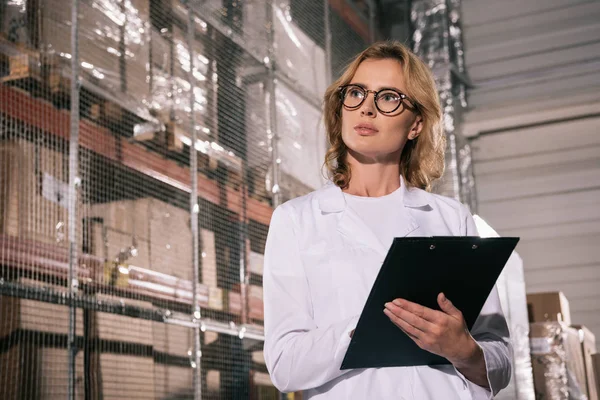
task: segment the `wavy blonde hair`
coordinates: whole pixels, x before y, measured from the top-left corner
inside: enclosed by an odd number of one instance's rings
[[[388,41],[373,44],[356,56],[343,73],[326,91],[324,98],[324,121],[329,145],[324,164],[333,183],[343,189],[348,187],[351,177],[351,171],[346,159],[348,149],[342,139],[342,118],[341,114],[342,102],[339,87],[350,83],[361,63],[368,59],[394,59],[401,63],[405,77],[407,95],[414,103],[423,120],[422,130],[417,138],[407,141],[400,158],[400,172],[408,186],[430,190],[433,181],[441,177],[444,171],[445,136],[441,124],[442,112],[434,80],[431,71],[419,58],[400,42]]]

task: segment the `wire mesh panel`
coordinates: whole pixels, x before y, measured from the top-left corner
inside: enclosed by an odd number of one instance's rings
[[[0,0],[0,399],[106,398],[175,399],[280,399],[281,394],[272,386],[263,356],[263,315],[262,284],[264,247],[273,206],[322,186],[321,165],[326,148],[320,108],[324,91],[340,67],[367,44],[360,28],[340,2],[331,7],[322,1],[271,0]],[[327,45],[327,26],[331,26],[331,53]]]

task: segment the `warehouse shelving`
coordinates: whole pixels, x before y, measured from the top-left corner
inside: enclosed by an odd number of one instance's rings
[[[214,213],[219,208],[219,216],[210,216],[217,221],[229,218],[238,231],[224,235],[229,247],[241,247],[231,252],[233,260],[221,261],[219,268],[230,268],[240,261],[239,282],[220,289],[196,281],[193,294],[194,282],[139,266],[122,264],[127,274],[110,283],[101,278],[109,269],[119,272],[120,265],[99,255],[88,254],[85,248],[79,250],[74,265],[69,264],[69,240],[54,244],[0,233],[1,264],[0,295],[57,305],[83,312],[86,318],[103,313],[122,316],[164,325],[173,325],[201,332],[203,357],[214,353],[221,357],[231,349],[219,347],[221,343],[204,344],[204,333],[210,332],[229,337],[260,342],[264,341],[262,303],[254,292],[262,286],[262,275],[248,268],[249,252],[262,253],[269,223],[277,201],[269,202],[270,194],[250,195],[247,180],[251,171],[244,171],[242,158],[223,146],[224,158],[217,154],[198,154],[202,162],[197,171],[192,171],[185,152],[160,149],[157,143],[147,142],[135,137],[133,126],[145,125],[150,130],[164,130],[168,120],[149,111],[142,102],[124,93],[114,93],[84,76],[80,89],[86,93],[85,100],[114,105],[118,110],[111,123],[118,125],[126,114],[128,121],[118,130],[98,118],[91,118],[87,109],[81,109],[78,127],[80,160],[101,159],[103,168],[124,171],[130,178],[136,174],[167,188],[164,193],[178,192],[178,207],[187,211],[180,199],[193,193],[192,177],[197,177],[197,192],[201,213]],[[29,50],[0,38],[0,53],[26,54],[25,70],[10,71],[0,86],[0,122],[10,120],[14,130],[30,130],[36,133],[20,139],[61,144],[63,157],[71,139],[70,85],[71,71],[66,64],[47,64],[43,52]],[[321,99],[276,64],[271,41],[265,44],[265,55],[250,49],[244,37],[217,17],[196,7],[192,12],[203,17],[194,23],[204,24],[242,49],[242,57],[254,66],[243,77],[245,82],[280,83],[318,112],[321,107]],[[263,387],[270,397],[274,393],[263,361],[248,365],[247,378],[253,388]],[[162,365],[192,369],[194,357],[161,350],[156,356]],[[83,324],[84,337],[76,336],[76,347],[90,357],[89,321]],[[139,344],[122,354],[152,357],[152,348]],[[69,273],[70,269],[78,282],[76,293],[69,294]],[[224,360],[203,360],[209,370],[220,368]],[[174,13],[178,26],[190,26],[185,14]],[[90,390],[89,373],[92,361],[85,359],[86,390]],[[339,11],[345,1],[331,1],[331,7]],[[88,199],[77,206],[88,207],[98,199]],[[53,79],[55,93],[48,90],[48,77]],[[218,171],[209,168],[209,160],[218,162]],[[80,170],[80,174],[88,174],[85,179],[94,179],[93,172]],[[196,305],[203,311],[200,319],[193,313]],[[108,342],[103,339],[94,345],[102,349]],[[169,0],[168,4],[188,7],[182,2]],[[202,370],[202,381],[206,385],[207,371]],[[272,158],[272,168],[278,168],[278,159]],[[59,335],[65,349],[67,338]],[[355,24],[365,19],[353,18]],[[273,96],[274,84],[268,87]],[[109,300],[97,301],[107,295]],[[24,284],[19,278],[29,279]]]

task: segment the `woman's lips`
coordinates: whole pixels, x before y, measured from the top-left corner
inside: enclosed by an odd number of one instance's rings
[[[359,124],[354,127],[354,129],[359,135],[364,136],[368,136],[375,135],[378,131],[375,127],[369,124]]]

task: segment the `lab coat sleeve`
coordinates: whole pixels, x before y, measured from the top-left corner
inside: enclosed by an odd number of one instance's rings
[[[508,327],[500,303],[497,287],[495,285],[482,309],[482,310],[471,331],[473,337],[483,350],[487,372],[488,381],[491,392],[471,382],[467,381],[470,390],[474,400],[491,399],[502,389],[508,386],[511,375],[513,354]],[[463,234],[469,236],[479,236],[475,223],[472,216],[466,207],[461,206],[461,222],[463,226]]]
[[[265,333],[264,354],[267,367],[274,385],[282,392],[305,390],[318,387],[348,372],[348,370],[341,371],[340,366],[350,341],[349,332],[356,327],[358,316],[343,320],[328,326],[317,326],[313,318],[311,298],[307,278],[300,260],[295,224],[290,214],[284,205],[277,208],[272,217],[265,249],[263,284],[265,315]]]

